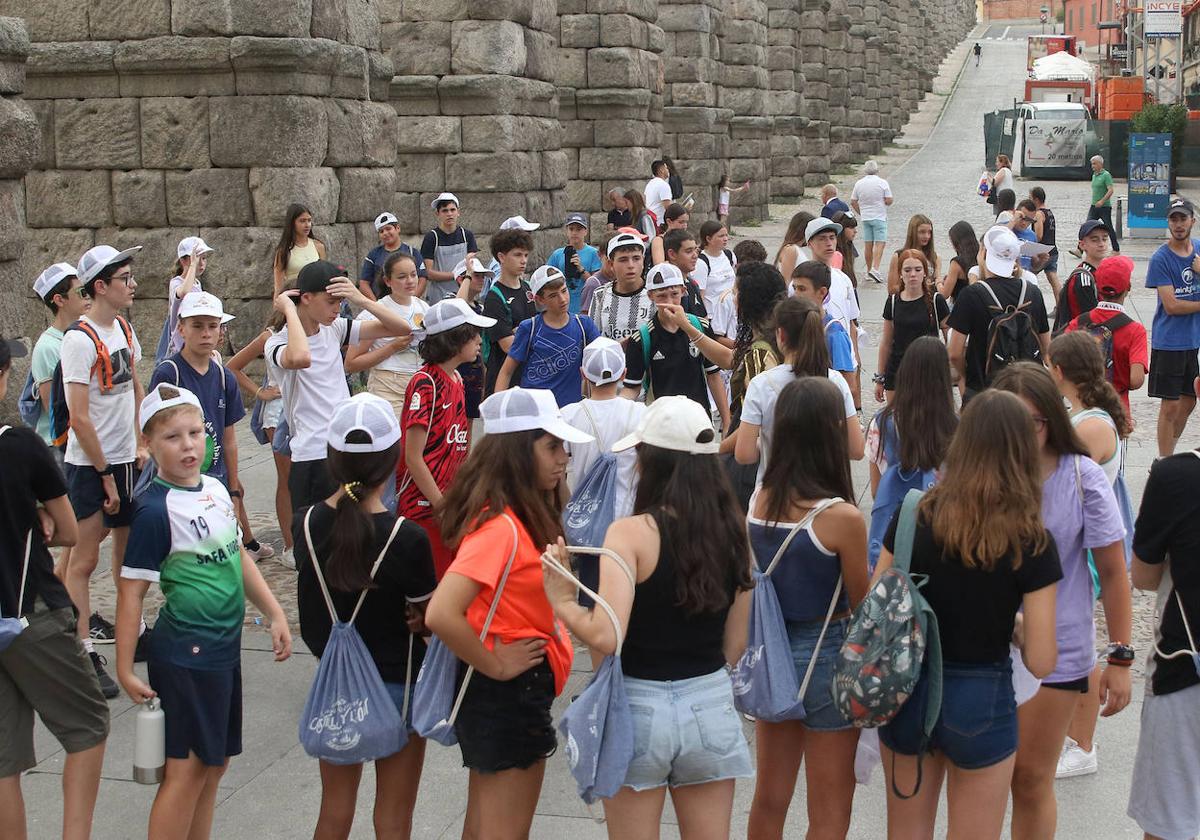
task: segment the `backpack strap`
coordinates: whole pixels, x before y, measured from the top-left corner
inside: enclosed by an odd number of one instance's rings
[[[30,562],[32,543],[33,527],[31,527],[27,534],[25,546],[23,565],[18,592],[18,597],[16,613],[14,618],[20,619],[23,611],[23,598]],[[0,426],[0,437],[12,427],[8,425]]]
[[[164,359],[160,364],[164,365],[169,364],[174,371],[174,383],[176,387],[180,387],[180,373],[177,365],[172,359]]]
[[[917,513],[917,508],[924,493],[914,489],[908,491],[902,503],[894,541],[893,566],[908,574],[911,564],[911,554],[915,533]]]
[[[600,606],[612,622],[616,635],[616,646],[613,656],[620,658],[625,634],[612,606],[596,592],[587,586],[547,551],[541,558],[543,567],[550,569],[575,583],[577,588],[592,598],[596,605]],[[570,546],[566,549],[573,554],[588,554],[608,557],[616,562],[623,572],[631,587],[636,588],[636,577],[626,561],[611,549],[579,546]]]
[[[1185,657],[1195,657],[1200,656],[1200,651],[1198,647],[1185,611],[1182,599],[1176,587],[1174,591],[1185,633],[1190,649],[1182,649],[1169,654],[1163,653],[1156,642],[1153,647],[1156,654],[1164,660]]]
[[[650,363],[651,359],[650,348],[650,329],[649,322],[642,322],[638,327],[639,334],[641,340],[644,365],[644,377],[642,383],[642,394],[648,393],[650,385]]]
[[[304,533],[310,561],[319,584],[333,623],[337,625],[340,621],[329,590],[320,567],[311,535],[310,522],[313,508],[311,507],[306,511],[303,523]],[[389,536],[370,571],[369,579],[373,581],[375,575],[405,518],[401,516],[396,521]],[[347,624],[353,624],[370,588],[364,587],[360,595],[353,612]]]
[[[997,296],[988,282],[984,280],[980,280],[978,284],[984,288],[995,303],[996,308],[1003,310],[1003,306],[999,301]]]
[[[769,576],[781,560],[793,540],[799,533],[807,528],[814,522],[818,515],[833,505],[844,501],[840,496],[821,500],[798,522],[794,525],[785,538],[767,568],[763,572],[763,576]]]
[[[370,571],[370,579],[373,580],[388,551],[405,520],[405,516],[398,516],[383,547],[380,551]],[[353,624],[370,589],[364,588],[358,600],[348,623]]]

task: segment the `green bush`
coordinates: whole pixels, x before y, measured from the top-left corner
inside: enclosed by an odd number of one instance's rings
[[[1169,105],[1156,103],[1146,103],[1142,109],[1132,117],[1130,125],[1131,132],[1142,133],[1172,133],[1172,158],[1173,168],[1177,168],[1181,158],[1188,112],[1186,106],[1182,104]]]

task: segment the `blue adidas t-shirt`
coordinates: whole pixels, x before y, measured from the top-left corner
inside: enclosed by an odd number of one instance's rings
[[[565,327],[556,329],[548,326],[539,314],[520,322],[507,355],[523,365],[520,386],[527,388],[551,389],[560,408],[582,400],[581,366],[584,346],[599,336],[600,332],[590,317],[581,315],[571,315]]]
[[[203,411],[205,431],[213,442],[213,461],[206,474],[218,478],[223,484],[228,485],[228,470],[223,454],[223,439],[225,429],[233,425],[244,417],[246,413],[240,390],[233,373],[214,361],[210,361],[207,372],[201,375],[178,353],[166,359],[156,367],[150,382],[150,389],[161,383],[182,387],[196,395]]]
[[[588,278],[601,270],[602,264],[597,248],[590,245],[585,245],[577,251],[583,270],[581,276],[568,280],[567,284],[569,295],[569,313],[578,314],[581,310],[581,302],[582,290]],[[551,254],[547,260],[547,264],[566,273],[565,247],[558,249]]]
[[[833,370],[853,372],[856,368],[850,337],[843,325],[826,313],[824,317],[824,325],[827,342],[831,358],[831,366]]]
[[[223,484],[209,476],[201,476],[200,485],[191,488],[175,486],[158,477],[134,502],[133,516],[121,574],[122,578],[157,582],[166,599],[150,637],[150,659],[196,670],[228,670],[240,664],[240,640],[245,611],[239,530],[232,502]]]
[[[1186,257],[1180,257],[1171,250],[1167,244],[1160,245],[1151,258],[1146,279],[1146,288],[1173,285],[1177,300],[1200,301],[1200,280],[1191,267],[1193,258],[1200,249],[1200,240],[1193,239],[1191,254]],[[1151,331],[1151,348],[1161,350],[1193,350],[1200,347],[1200,313],[1181,315],[1168,315],[1159,299],[1156,304]]]

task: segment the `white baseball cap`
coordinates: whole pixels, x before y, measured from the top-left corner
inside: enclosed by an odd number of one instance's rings
[[[491,395],[480,404],[480,411],[483,421],[485,434],[499,434],[540,429],[562,440],[572,443],[587,443],[593,441],[593,437],[567,423],[562,417],[551,390],[514,387]]]
[[[439,203],[446,202],[452,202],[457,206],[461,206],[457,196],[450,192],[441,192],[431,203],[430,207],[436,211]]]
[[[193,291],[184,296],[180,304],[178,316],[181,320],[188,317],[199,316],[215,317],[220,319],[220,323],[224,324],[234,319],[234,316],[224,312],[222,302],[215,296],[209,293],[201,291]]]
[[[121,262],[130,258],[142,249],[140,245],[120,251],[108,245],[97,245],[85,252],[80,259],[77,268],[77,273],[82,285],[87,286],[106,267]]]
[[[177,258],[181,259],[186,257],[190,257],[194,251],[202,255],[211,253],[215,250],[210,246],[199,236],[190,236],[184,238],[178,243],[177,250]]]
[[[646,444],[665,449],[693,454],[717,454],[720,445],[707,410],[698,403],[680,395],[659,397],[647,409],[641,421],[633,432],[615,443],[612,448],[614,452],[623,451],[639,444]]]
[[[536,223],[530,222],[520,215],[507,218],[500,226],[500,230],[513,229],[520,229],[529,232],[536,230],[540,228],[540,223]]]
[[[1003,226],[994,226],[984,234],[983,241],[986,254],[985,264],[988,271],[994,275],[1004,277],[1011,277],[1016,263],[1020,255],[1020,240],[1010,228]]]
[[[566,279],[562,271],[550,265],[542,265],[532,273],[528,281],[532,293],[536,295],[547,285],[554,282],[561,281],[565,283]]]
[[[994,221],[998,225],[1009,225],[1013,220],[1013,213],[1006,210],[999,213]]]
[[[673,264],[664,262],[654,266],[647,272],[645,290],[649,292],[672,287],[685,285],[685,279],[680,269]]]
[[[374,221],[374,225],[376,232],[380,231],[383,227],[390,224],[397,225],[399,224],[397,217],[390,212],[386,211],[377,216]]]
[[[179,405],[190,405],[204,413],[196,395],[189,390],[167,383],[160,383],[147,392],[140,405],[139,417],[140,429],[143,433],[149,421],[155,414]],[[176,396],[167,397],[162,393],[163,389],[169,389],[179,392]]]
[[[366,391],[341,401],[334,409],[326,433],[326,442],[333,450],[349,453],[377,453],[386,451],[401,439],[401,430],[391,403]],[[347,437],[354,432],[364,432],[370,440],[364,442],[347,442]]]
[[[836,223],[829,219],[819,217],[810,221],[806,227],[805,232],[805,239],[806,241],[818,234],[827,230],[831,230],[836,234],[841,233],[843,228],[840,224]]]
[[[610,239],[605,250],[607,254],[610,258],[618,248],[636,246],[644,250],[645,246],[644,240],[635,234],[629,233],[620,233]]]
[[[482,329],[496,325],[496,319],[478,314],[461,298],[448,298],[434,304],[426,311],[422,324],[422,329],[425,335],[432,335],[447,331],[463,324],[471,324]]]
[[[619,343],[605,336],[600,336],[585,346],[583,352],[582,367],[584,376],[595,385],[605,385],[622,379],[626,369],[625,353]]]
[[[454,268],[453,275],[456,279],[468,273],[472,274],[479,273],[486,274],[490,276],[494,276],[494,272],[488,267],[484,265],[477,258],[473,258],[469,266],[466,260],[459,261]]]
[[[44,299],[46,295],[68,277],[77,275],[76,268],[69,263],[61,262],[54,264],[43,271],[34,281],[33,288],[38,297]]]

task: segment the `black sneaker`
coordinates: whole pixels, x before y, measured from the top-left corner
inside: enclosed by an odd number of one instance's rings
[[[115,629],[114,625],[106,620],[98,613],[93,613],[89,620],[89,636],[93,644],[111,644],[115,643]]]
[[[134,663],[138,663],[146,661],[151,638],[152,628],[148,626],[140,636],[135,647]]]
[[[107,660],[103,657],[93,651],[89,654],[97,676],[102,694],[107,699],[113,699],[119,696],[120,690],[118,685],[106,671]]]

